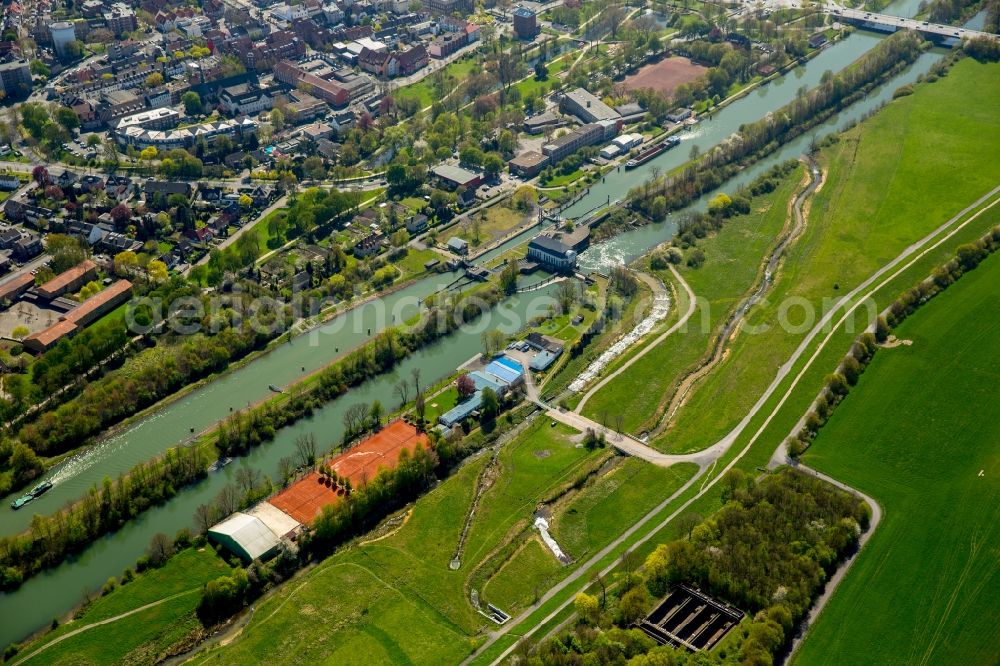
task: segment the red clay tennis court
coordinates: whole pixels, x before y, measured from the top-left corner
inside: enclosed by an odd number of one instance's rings
[[[412,452],[418,443],[427,446],[427,436],[401,419],[389,424],[380,431],[330,461],[329,465],[339,476],[348,478],[355,489],[375,477],[380,469],[391,469],[395,467],[403,449]],[[341,495],[316,472],[312,472],[271,499],[269,503],[301,523],[309,524],[320,514],[322,507],[336,502]]]

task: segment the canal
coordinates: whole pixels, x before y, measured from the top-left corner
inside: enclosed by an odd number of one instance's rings
[[[328,448],[341,437],[343,412],[351,405],[377,399],[388,406],[397,404],[392,388],[401,377],[408,377],[412,368],[420,368],[423,386],[447,376],[456,366],[479,351],[483,327],[514,331],[530,317],[545,313],[552,287],[510,299],[484,318],[406,359],[392,374],[373,379],[317,411],[314,416],[280,432],[274,441],[257,449],[162,506],[154,508],[118,532],[102,539],[73,560],[29,580],[18,591],[0,596],[0,644],[18,640],[71,609],[87,591],[96,591],[108,578],[133,565],[156,532],[173,533],[192,524],[193,511],[200,504],[209,502],[233,476],[240,465],[254,466],[275,479],[279,460],[294,451],[294,439],[301,433],[315,432],[321,447]],[[457,273],[430,276],[377,302],[358,307],[276,348],[260,358],[192,392],[97,445],[54,472],[55,488],[21,512],[0,511],[0,534],[12,534],[27,528],[32,513],[51,513],[106,476],[113,477],[183,441],[237,409],[268,396],[268,384],[284,385],[325,365],[385,327],[405,320],[417,312],[420,300],[454,282]],[[791,100],[799,88],[815,86],[825,70],[839,71],[877,43],[880,37],[857,32],[791,73],[719,111],[713,120],[700,123],[684,138],[682,145],[637,170],[614,172],[563,215],[570,216],[596,207],[614,193],[612,199],[623,198],[628,190],[650,177],[653,165],[665,171],[686,162],[692,144],[704,151],[736,131],[741,124],[754,121]],[[944,51],[935,50],[921,56],[914,66],[855,105],[728,182],[722,189],[730,191],[779,160],[800,156],[814,135],[821,135],[860,118],[891,97],[892,90],[926,72]],[[581,267],[587,271],[634,259],[672,236],[676,225],[669,221],[637,229],[591,247],[580,256]],[[483,257],[487,260],[527,240],[535,231],[528,230]],[[907,0],[892,7],[901,15],[914,15],[918,2]],[[715,193],[710,193],[693,206],[700,206]]]

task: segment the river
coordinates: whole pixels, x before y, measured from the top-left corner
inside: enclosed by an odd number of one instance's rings
[[[392,387],[414,367],[420,368],[423,385],[433,384],[478,351],[483,325],[513,331],[531,316],[544,313],[552,287],[510,299],[483,321],[466,327],[406,359],[392,374],[373,379],[317,411],[313,417],[279,432],[274,442],[266,444],[166,503],[149,511],[118,532],[98,541],[80,556],[31,579],[13,593],[0,595],[0,645],[19,639],[73,608],[86,590],[95,591],[107,580],[135,562],[156,532],[171,534],[191,524],[195,507],[212,499],[233,476],[239,465],[251,465],[275,478],[279,460],[293,451],[295,436],[312,431],[326,449],[342,435],[342,412],[352,404],[378,399],[386,405],[396,405]],[[348,312],[168,405],[67,463],[52,475],[57,486],[22,512],[0,510],[0,534],[10,534],[27,528],[32,512],[49,514],[106,476],[114,476],[174,446],[226,416],[231,411],[268,396],[268,384],[284,385],[325,365],[386,326],[405,320],[419,310],[419,300],[455,281],[457,273],[430,276],[390,296]],[[686,162],[692,145],[706,150],[748,123],[789,102],[800,87],[816,85],[825,70],[841,70],[878,42],[880,36],[856,32],[845,40],[829,47],[805,65],[719,111],[712,120],[697,124],[678,147],[639,169],[611,173],[563,215],[575,216],[608,200],[624,197],[628,190],[650,176],[654,165],[665,171]],[[822,135],[860,117],[891,97],[892,90],[926,72],[944,51],[936,50],[922,55],[915,65],[868,97],[730,181],[723,189],[731,191],[779,160],[800,156],[813,135]],[[675,226],[670,220],[631,231],[591,247],[580,256],[581,269],[590,270],[633,259],[671,237]],[[529,230],[484,256],[486,260],[526,240],[535,230]],[[893,6],[899,16],[916,14],[918,0],[906,0]],[[714,192],[693,205],[701,206]]]

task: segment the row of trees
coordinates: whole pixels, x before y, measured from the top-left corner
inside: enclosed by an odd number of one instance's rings
[[[862,333],[842,360],[835,372],[827,377],[821,390],[808,413],[800,430],[786,441],[788,452],[793,457],[800,455],[829,419],[837,406],[857,382],[877,350],[880,343],[886,342],[892,330],[921,306],[950,286],[967,272],[976,268],[986,257],[1000,249],[1000,227],[996,227],[976,241],[958,246],[954,257],[934,270],[931,276],[903,293],[888,306],[886,316],[880,316],[875,323],[874,332]]]
[[[802,94],[788,104],[761,120],[742,126],[739,134],[713,149],[678,175],[647,182],[630,193],[631,205],[655,221],[660,221],[667,212],[685,207],[701,195],[718,187],[745,164],[774,150],[779,146],[801,134],[839,109],[850,105],[868,90],[917,58],[926,43],[913,32],[899,32],[884,40],[851,66],[836,74],[826,73],[820,86]]]
[[[0,539],[0,589],[9,590],[18,587],[22,580],[42,570],[60,564],[67,556],[81,551],[97,538],[117,529],[149,508],[173,497],[180,488],[206,475],[206,461],[200,448],[169,449],[162,458],[140,464],[115,481],[105,478],[100,489],[92,487],[81,501],[48,517],[35,515],[29,530],[23,534]]]

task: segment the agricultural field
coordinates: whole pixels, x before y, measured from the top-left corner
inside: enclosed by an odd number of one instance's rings
[[[861,379],[804,456],[804,462],[874,497],[886,509],[883,520],[805,641],[795,663],[991,663],[1000,651],[1000,640],[995,628],[996,592],[1000,587],[996,555],[1000,548],[1000,422],[983,411],[986,405],[996,404],[1000,370],[1000,298],[1000,257],[993,256],[913,315],[893,332],[911,344],[879,351]]]
[[[731,352],[705,380],[696,385],[671,428],[653,444],[662,450],[683,452],[702,449],[720,439],[745,414],[801,340],[805,329],[802,308],[787,308],[792,299],[812,304],[816,318],[824,314],[824,304],[847,292],[914,241],[921,238],[1000,182],[1000,166],[994,156],[1000,152],[1000,134],[992,130],[996,117],[989,108],[966,105],[962,100],[977,90],[1000,106],[1000,86],[987,84],[1000,74],[1000,65],[983,65],[965,58],[947,76],[934,83],[918,86],[914,94],[896,100],[874,117],[843,135],[840,142],[824,150],[819,160],[826,173],[825,182],[807,209],[807,224],[801,237],[789,247],[774,286],[764,302],[749,311],[745,322],[758,332],[750,334],[746,325],[731,342]],[[942,168],[967,175],[945,186],[940,176]],[[939,263],[952,252],[950,244],[937,255]],[[866,323],[859,319],[854,328],[858,332]],[[691,278],[696,295],[703,293]],[[879,302],[883,306],[894,293]]]
[[[188,549],[174,556],[162,568],[149,570],[104,596],[98,597],[73,620],[44,635],[41,639],[23,646],[18,657],[24,664],[96,664],[153,662],[165,655],[170,647],[184,642],[202,631],[202,626],[195,614],[202,586],[210,580],[229,573],[231,567],[210,547]],[[97,625],[163,599],[163,603],[104,624]],[[44,650],[32,657],[40,649]]]
[[[760,276],[762,259],[775,242],[786,222],[788,201],[796,190],[803,172],[800,168],[771,193],[754,199],[751,214],[728,221],[719,233],[699,242],[706,258],[704,264],[698,269],[683,266],[679,270],[700,301],[686,328],[672,335],[592,396],[584,406],[583,415],[597,419],[604,411],[615,412],[615,406],[627,403],[631,406],[624,415],[622,429],[627,432],[638,432],[653,425],[665,395],[678,380],[682,372],[707,353],[714,332]],[[669,280],[669,273],[664,271],[663,280]]]

